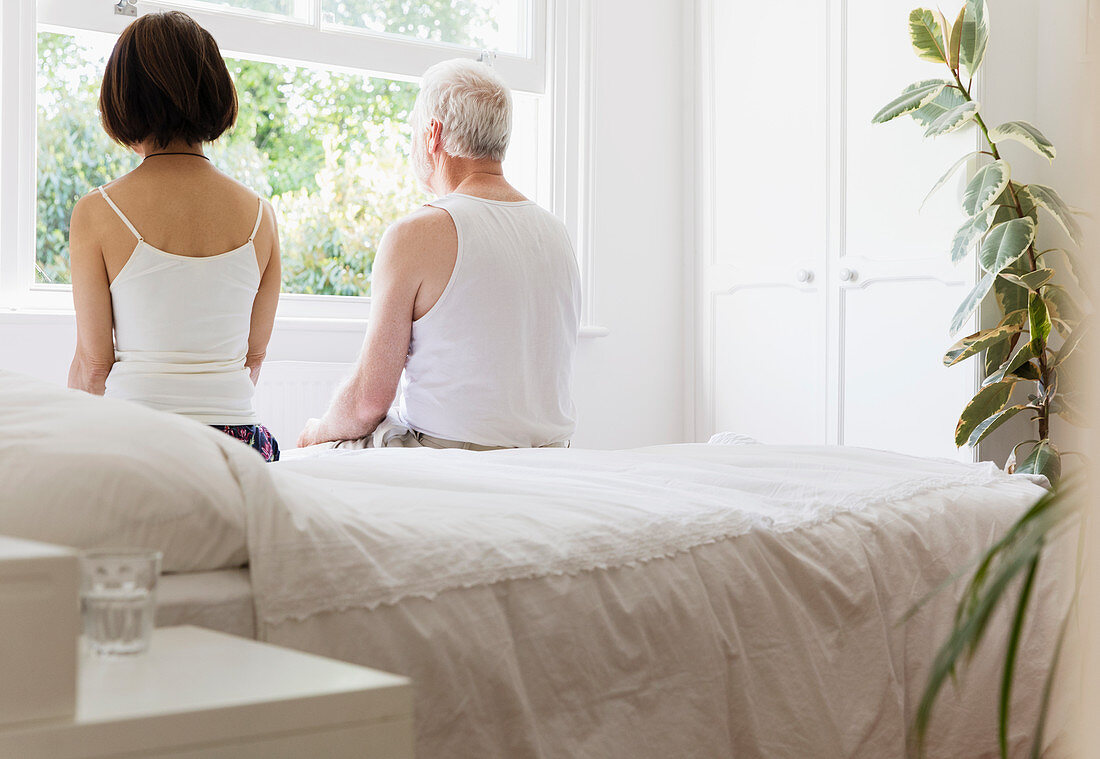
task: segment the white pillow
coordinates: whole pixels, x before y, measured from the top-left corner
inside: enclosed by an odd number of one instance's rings
[[[0,534],[81,548],[140,547],[162,550],[164,571],[202,571],[246,564],[245,504],[255,493],[270,494],[270,479],[262,459],[247,446],[197,422],[127,402],[93,396],[0,369]]]

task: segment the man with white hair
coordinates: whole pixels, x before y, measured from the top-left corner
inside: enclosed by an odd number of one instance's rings
[[[382,238],[373,268],[371,313],[366,338],[353,376],[342,385],[323,417],[307,421],[298,446],[332,442],[338,447],[426,447],[483,450],[523,447],[566,447],[576,426],[571,390],[572,372],[579,322],[579,278],[574,252],[563,223],[510,186],[501,170],[511,133],[512,105],[510,92],[488,65],[460,58],[435,65],[426,72],[412,113],[413,161],[418,180],[439,198],[391,226]],[[400,404],[390,410],[400,386]]]

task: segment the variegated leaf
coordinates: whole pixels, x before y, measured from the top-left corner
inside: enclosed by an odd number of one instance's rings
[[[1021,276],[1020,279],[1025,287],[1036,292],[1042,286],[1051,280],[1055,274],[1055,270],[1050,268],[1042,268]]]
[[[999,278],[1005,280],[1023,288],[1030,289],[1019,275],[1006,272],[1001,272],[997,274]]]
[[[1033,203],[1029,206],[1030,201],[1026,193],[1026,187],[1010,180],[1008,185],[996,199],[991,207],[998,208],[998,213],[993,222],[994,226],[1006,221],[1023,217],[1030,217],[1038,225],[1038,215]]]
[[[951,26],[943,12],[937,9],[935,12],[935,18],[940,27],[941,39],[943,46],[945,58],[945,62],[949,63],[950,53],[949,46],[951,34]]]
[[[960,10],[955,22],[951,29],[948,46],[949,60],[949,67],[954,71],[958,71],[960,64],[960,54],[962,35],[966,10],[965,4]]]
[[[1010,340],[1012,336],[1022,331],[1022,324],[1000,326],[978,332],[961,339],[944,355],[943,362],[945,366],[951,366],[979,353],[990,346]]]
[[[934,121],[925,132],[925,137],[938,137],[955,131],[972,122],[979,110],[979,103],[975,101],[967,101],[946,112]]]
[[[949,84],[942,80],[925,80],[910,85],[898,96],[880,110],[872,119],[872,123],[878,124],[887,122],[897,117],[917,110],[935,97]]]
[[[1022,346],[1016,354],[1007,360],[994,372],[988,375],[983,383],[983,387],[1001,382],[1014,373],[1031,360],[1037,357],[1037,354],[1032,343],[1028,342]]]
[[[958,332],[981,303],[992,287],[995,279],[994,275],[986,274],[975,286],[958,308],[951,322],[950,332],[953,336]]]
[[[987,376],[997,371],[1013,352],[1020,338],[1020,333],[1011,334],[1008,340],[991,345],[986,349],[983,359],[983,376]],[[1021,308],[1010,310],[997,326],[1004,326],[1012,324],[1022,326],[1027,323],[1026,297]],[[994,293],[1001,281],[997,279],[994,286]]]
[[[1060,392],[1056,395],[1052,411],[1074,426],[1093,429],[1094,427],[1093,420],[1089,414],[1084,413],[1083,407],[1086,403],[1086,399],[1081,392],[1067,393]]]
[[[1035,363],[1028,361],[1013,369],[1010,375],[1024,380],[1037,381],[1041,379],[1041,373]]]
[[[1026,189],[1037,205],[1047,210],[1059,223],[1071,239],[1078,245],[1081,241],[1081,229],[1071,210],[1054,189],[1044,185],[1036,184],[1029,184]]]
[[[1008,185],[1010,178],[1010,168],[1008,163],[1002,160],[997,160],[979,169],[968,184],[964,192],[963,207],[967,214],[972,217],[992,206]]]
[[[1032,291],[1037,291],[1052,278],[1055,273],[1053,269],[1046,268],[1037,270],[1023,275],[1019,275],[1003,271],[999,273],[999,277],[1027,290]]]
[[[1017,202],[1020,206],[1016,216],[1030,216],[1038,222],[1038,213],[1039,203],[1035,196],[1030,192],[1029,186],[1019,184],[1014,181],[1010,183],[1010,190],[1006,190],[1004,201],[1014,207]]]
[[[966,444],[970,436],[979,425],[1003,409],[1010,397],[1017,380],[1009,379],[989,385],[979,390],[963,410],[955,432],[955,442],[958,447]]]
[[[984,270],[992,274],[997,274],[1013,263],[1023,255],[1034,240],[1036,226],[1031,219],[1026,217],[1011,220],[996,226],[990,231],[982,245],[979,255],[979,263]]]
[[[1081,319],[1081,309],[1074,299],[1064,287],[1054,284],[1047,284],[1044,293],[1049,313],[1052,319],[1060,320],[1072,326],[1076,325]]]
[[[947,54],[943,32],[935,13],[927,9],[915,9],[909,15],[909,28],[912,45],[917,54],[921,59],[939,63],[947,63]]]
[[[1023,321],[1026,322],[1027,314],[1027,302],[1028,290],[1006,281],[999,276],[995,281],[992,290],[999,312],[1007,314],[1022,314]],[[984,373],[987,376],[996,372],[1012,354],[1016,348],[1020,337],[1015,335],[1007,344],[999,344],[988,349],[983,359]],[[1026,268],[1018,263],[1006,270],[1015,273],[1026,273]]]
[[[1042,296],[1032,291],[1029,295],[1029,331],[1034,350],[1038,356],[1050,334],[1052,326],[1046,303]]]
[[[1049,440],[1042,440],[1035,446],[1027,457],[1015,467],[1015,474],[1038,474],[1046,477],[1053,486],[1060,477],[1061,470],[1060,455],[1058,451]]]
[[[1090,321],[1086,316],[1086,319],[1082,320],[1066,339],[1058,351],[1053,363],[1054,368],[1060,365],[1071,356],[1087,333],[1090,327]]]
[[[1056,147],[1035,126],[1025,121],[1010,121],[999,125],[991,130],[989,134],[990,138],[994,143],[1003,140],[1013,140],[1021,143],[1036,153],[1050,160],[1056,158]]]
[[[1007,313],[996,326],[1017,326],[1021,328],[1028,322],[1028,313],[1026,308],[1021,308]]]
[[[966,99],[956,86],[946,86],[942,91],[915,111],[910,114],[915,121],[927,128],[933,122],[948,111],[966,102]]]
[[[988,18],[988,10],[985,0],[966,0],[960,37],[960,64],[973,76],[978,71],[984,58],[988,42],[989,33]]]
[[[984,421],[975,428],[968,439],[967,444],[972,447],[977,445],[996,429],[1020,412],[1029,407],[1025,404],[1006,407]]]
[[[1079,290],[1086,292],[1091,292],[1090,280],[1081,269],[1073,254],[1066,250],[1061,248],[1053,248],[1043,252],[1042,256],[1056,254],[1062,258],[1062,264],[1059,271],[1068,275],[1074,286]]]
[[[981,237],[985,235],[989,230],[997,213],[997,208],[990,208],[967,220],[956,232],[951,245],[951,263],[957,263],[965,257]]]
[[[993,288],[997,304],[1003,314],[1027,308],[1028,290],[1017,285],[998,278]],[[1021,276],[1029,272],[1029,267],[1019,259],[1014,265],[1008,267],[1005,271]]]
[[[921,210],[931,197],[942,188],[961,167],[974,156],[979,154],[981,151],[974,151],[965,155],[953,164],[937,182],[933,188],[929,191],[921,205]]]
[[[983,358],[983,376],[989,376],[996,372],[1010,356],[1015,348],[1021,335],[1019,333],[1012,336],[1009,341],[997,344],[987,349]]]

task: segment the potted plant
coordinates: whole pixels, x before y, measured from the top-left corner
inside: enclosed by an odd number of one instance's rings
[[[972,89],[984,59],[990,34],[986,0],[967,0],[952,23],[941,12],[920,8],[909,14],[909,34],[917,56],[939,66],[939,76],[915,82],[874,115],[874,124],[909,116],[932,138],[967,128],[977,128],[981,144],[950,167],[929,194],[945,186],[966,163],[981,161],[963,191],[962,206],[966,218],[950,242],[950,258],[957,264],[976,252],[981,278],[956,310],[949,329],[956,335],[979,308],[995,315],[996,324],[959,339],[943,357],[948,367],[969,359],[984,360],[984,381],[962,412],[955,431],[955,444],[976,446],[1010,419],[1022,413],[1031,418],[1035,435],[1014,445],[1006,467],[1010,472],[1044,474],[1055,490],[1042,498],[980,559],[958,606],[954,629],[937,653],[915,718],[914,747],[920,751],[936,697],[957,666],[979,646],[994,612],[1002,604],[1015,603],[1005,647],[999,706],[999,739],[1002,758],[1008,755],[1009,706],[1017,653],[1043,551],[1055,532],[1080,513],[1079,502],[1067,485],[1060,485],[1062,453],[1051,438],[1051,420],[1055,415],[1079,424],[1081,391],[1074,385],[1077,350],[1089,330],[1089,319],[1064,282],[1077,280],[1080,271],[1068,246],[1042,248],[1039,234],[1053,221],[1074,246],[1080,244],[1081,231],[1073,212],[1054,188],[1016,178],[1000,147],[1012,140],[1053,162],[1057,149],[1036,126],[1022,120],[988,125]],[[1031,756],[1040,756],[1047,709],[1071,608],[1053,650]]]

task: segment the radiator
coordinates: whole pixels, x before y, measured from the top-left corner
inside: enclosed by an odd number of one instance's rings
[[[307,418],[322,416],[339,382],[351,373],[353,364],[292,361],[272,361],[264,363],[255,396],[255,407],[261,423],[268,427],[284,449],[292,449]]]

